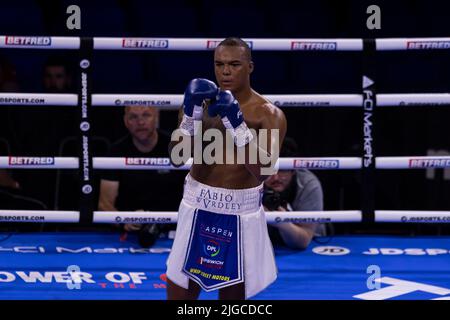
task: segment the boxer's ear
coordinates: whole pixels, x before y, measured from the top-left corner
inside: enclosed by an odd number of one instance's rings
[[[249,63],[249,73],[251,74],[253,72],[254,68],[254,63],[255,62],[251,61]]]

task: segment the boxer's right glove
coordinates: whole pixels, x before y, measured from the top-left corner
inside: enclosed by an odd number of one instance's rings
[[[184,95],[183,108],[184,113],[182,121],[180,124],[180,128],[185,135],[194,136],[197,132],[200,124],[202,120],[203,112],[202,104],[205,99],[215,99],[219,90],[215,83],[209,80],[200,78],[192,79],[186,88]]]

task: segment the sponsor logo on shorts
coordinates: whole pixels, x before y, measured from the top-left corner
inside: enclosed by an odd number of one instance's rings
[[[165,39],[143,39],[129,38],[125,38],[127,39],[122,39],[122,47],[125,48],[140,48],[159,49],[167,49],[169,46],[169,40]]]
[[[199,257],[198,262],[199,265],[202,265],[208,268],[221,269],[223,266],[225,261],[210,259],[211,258]]]
[[[449,49],[450,47],[450,41],[408,41],[407,44],[407,49],[410,50],[414,50],[433,49]]]
[[[327,169],[334,168],[339,168],[339,160],[314,160],[298,159],[294,159],[293,162],[293,167],[296,168],[323,168]]]
[[[5,45],[20,46],[51,46],[51,37],[35,37],[13,36],[6,36],[5,39]]]
[[[153,166],[151,165],[160,166],[170,166],[170,159],[168,158],[138,158],[134,157],[132,158],[126,157],[125,160],[125,164],[128,166],[142,165],[146,166]]]
[[[20,157],[10,156],[9,159],[8,163],[13,166],[18,165],[24,166],[29,165],[54,165],[55,161],[54,157]]]
[[[199,204],[203,205],[205,209],[214,208],[218,209],[235,210],[239,210],[241,206],[241,203],[233,202],[233,196],[230,194],[226,194],[219,192],[212,191],[208,189],[202,188],[199,195],[196,196],[196,200]],[[214,226],[211,230],[215,231],[216,229]]]
[[[233,232],[229,230],[218,227],[201,224],[200,229],[201,235],[214,236],[219,236],[223,238],[227,241],[231,241],[230,240],[233,234]]]
[[[409,168],[443,168],[450,167],[450,159],[446,158],[423,159],[414,159],[414,158],[409,160]]]
[[[291,50],[295,50],[314,51],[333,51],[337,50],[337,43],[335,42],[321,42],[301,41],[292,41],[291,44]]]
[[[212,240],[208,240],[205,244],[204,242],[204,250],[205,254],[211,257],[213,257],[217,256],[220,252],[220,244],[216,241]]]

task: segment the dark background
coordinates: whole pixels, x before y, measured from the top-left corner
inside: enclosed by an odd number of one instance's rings
[[[246,38],[311,38],[450,37],[450,5],[444,1],[333,1],[329,0],[301,1],[297,0],[229,1],[217,2],[209,0],[105,1],[15,1],[10,3],[0,2],[0,35],[176,37],[217,37],[236,36]],[[182,93],[187,82],[194,77],[213,78],[212,52],[114,51],[95,51],[93,62],[93,93]],[[263,94],[302,93],[361,93],[361,52],[255,52],[253,56],[255,67],[252,82],[254,89]],[[378,156],[449,155],[450,151],[450,107],[383,108],[377,112],[375,137]],[[53,107],[0,107],[0,142],[2,155],[31,155],[35,154],[77,156],[75,147],[69,143],[71,134],[63,130],[77,125],[77,114]],[[284,109],[288,120],[288,135],[296,139],[301,151],[299,156],[361,156],[361,115],[356,108],[322,108],[318,110],[292,108]],[[450,92],[450,51],[377,52],[377,93]],[[412,210],[450,210],[450,169],[441,170],[393,170],[377,172],[377,209]],[[15,66],[19,92],[42,92],[42,66],[50,55],[61,54],[76,63],[74,51],[0,49],[0,58]],[[316,171],[324,189],[326,210],[360,209],[360,173],[356,171]],[[109,144],[126,133],[121,120],[122,110],[114,108],[92,109],[94,135],[98,143],[94,148],[94,155],[101,155]],[[66,25],[66,7],[75,3],[81,7],[81,30],[67,30]],[[373,3],[381,7],[381,30],[367,30],[366,25],[366,8]],[[15,170],[13,175],[26,186],[42,183],[46,173],[34,173],[33,181],[29,181],[29,171]],[[166,111],[161,114],[161,129],[170,132],[176,125],[176,112]],[[57,204],[53,192],[43,200],[49,209],[71,209]],[[416,226],[419,232],[444,232],[445,228],[434,226]],[[51,177],[49,184],[56,190],[56,177]],[[29,194],[38,198],[47,196],[32,193],[32,186]],[[36,148],[29,149],[30,136]],[[355,227],[340,225],[346,231]],[[42,130],[51,126],[54,131]]]

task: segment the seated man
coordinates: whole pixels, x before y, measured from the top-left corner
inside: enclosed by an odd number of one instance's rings
[[[297,170],[280,170],[265,181],[265,186],[263,202],[266,211],[323,211],[323,194],[320,182],[316,176],[308,170],[303,169]],[[269,234],[273,244],[282,244],[294,249],[305,249],[315,235],[325,235],[325,226],[321,224],[309,223],[299,223],[283,222],[269,225]],[[282,145],[280,153],[280,157],[294,157],[298,156],[298,148],[296,143],[292,138],[286,137]]]
[[[177,207],[177,202],[181,199],[183,175],[176,171],[160,170],[107,170],[101,175],[99,205],[99,210],[106,211],[175,211]],[[146,158],[169,157],[167,148],[170,138],[157,129],[159,114],[158,108],[140,106],[132,107],[126,106],[124,116],[124,124],[130,133],[111,146],[109,157],[135,157]],[[164,225],[154,225],[126,224],[123,229],[128,232],[141,230],[139,239],[142,245],[147,247],[151,245],[162,230],[168,231],[168,229],[176,226]]]

